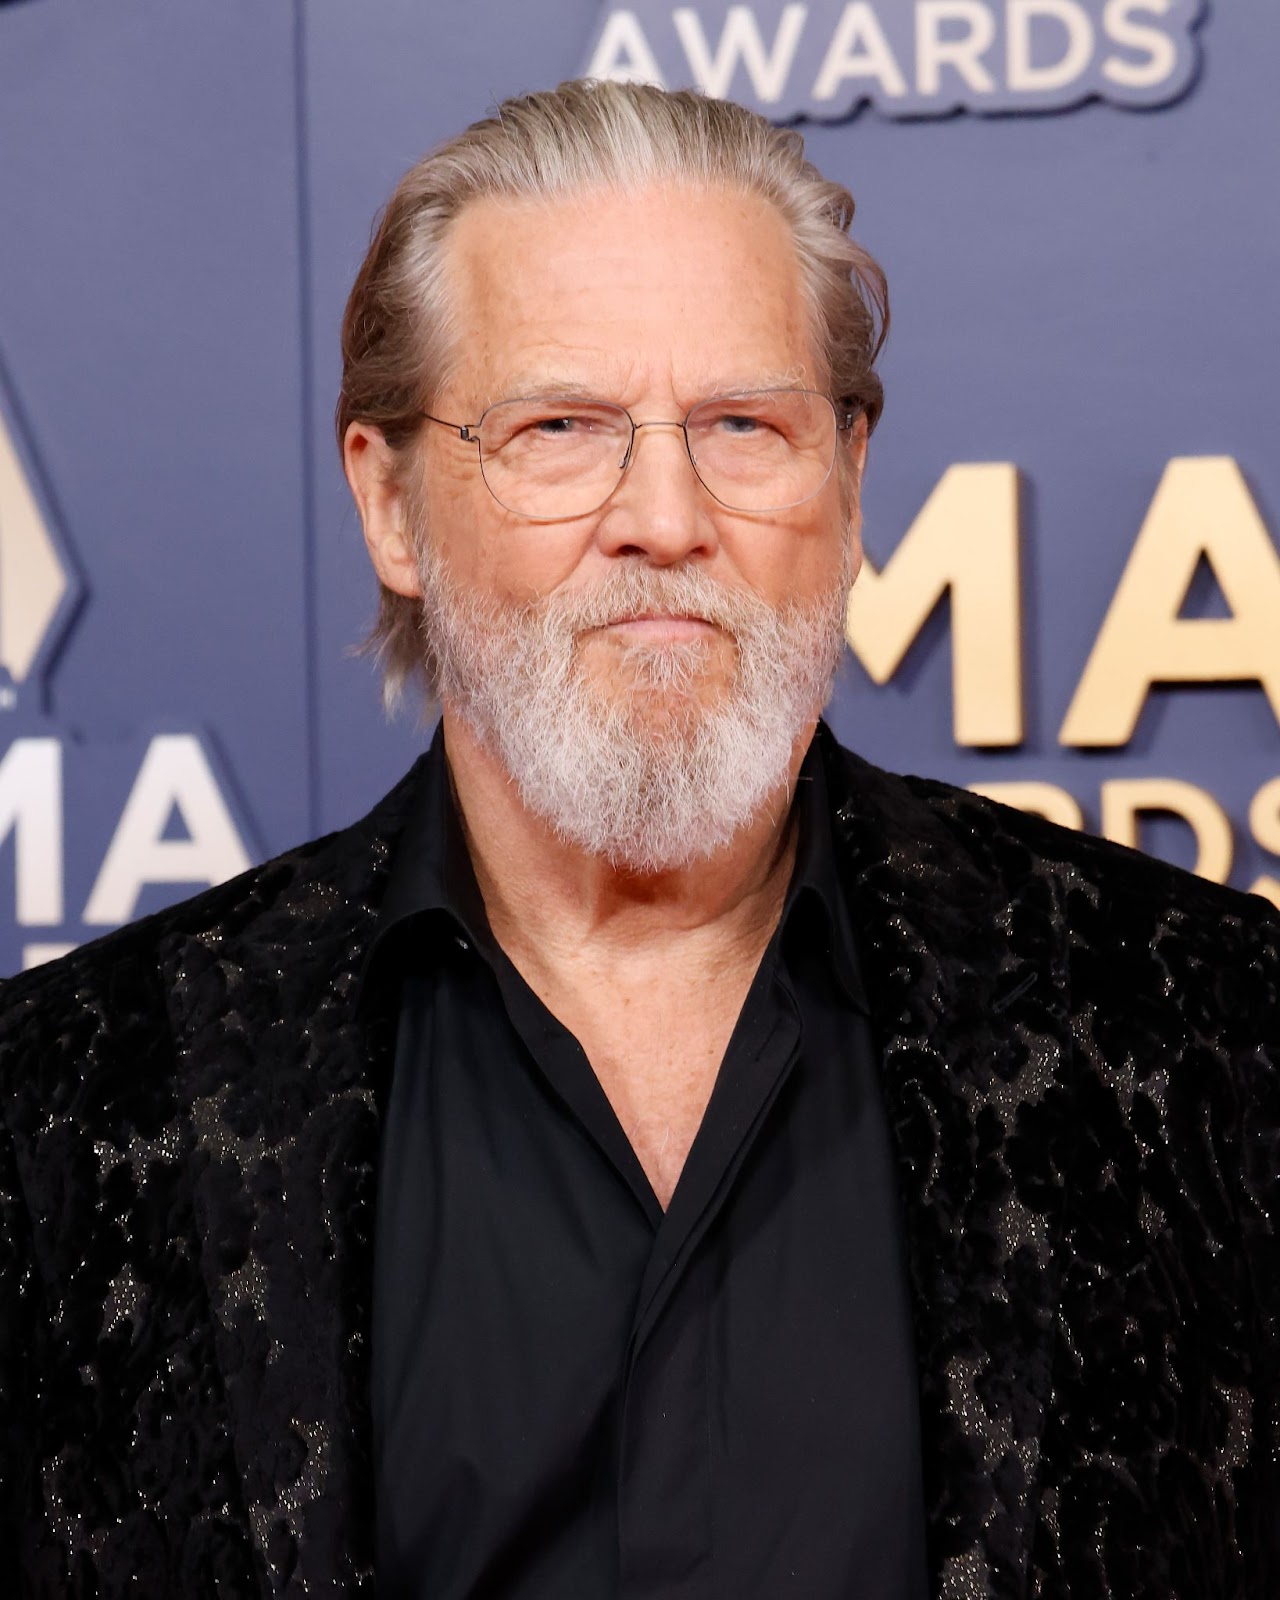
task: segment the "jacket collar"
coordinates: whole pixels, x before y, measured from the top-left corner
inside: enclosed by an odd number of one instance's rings
[[[883,1060],[884,1093],[898,1154],[917,1345],[932,1566],[940,1596],[1024,1592],[1058,1291],[1057,1232],[1063,1190],[1055,1159],[1070,1129],[1060,1067],[1065,1037],[1064,976],[1046,881],[1029,852],[1010,862],[989,808],[958,791],[893,777],[842,751],[822,729],[836,848]],[[257,870],[220,918],[196,934],[175,934],[164,954],[172,1026],[196,1133],[195,1212],[243,1498],[262,1560],[264,1592],[346,1595],[372,1592],[373,1554],[368,1368],[379,1111],[391,1058],[390,1027],[376,1006],[356,1008],[360,976],[374,938],[394,847],[423,792],[422,761],[366,820]]]
[[[372,940],[361,970],[357,1003],[361,1012],[393,1002],[404,960],[421,961],[423,954],[460,935],[491,959],[494,953],[493,935],[471,863],[449,770],[442,724],[420,766],[416,792],[392,852]],[[792,811],[798,835],[796,859],[781,918],[788,935],[819,941],[848,1000],[864,1012],[867,1005],[846,899],[840,889],[827,768],[834,741],[814,739],[798,774]]]

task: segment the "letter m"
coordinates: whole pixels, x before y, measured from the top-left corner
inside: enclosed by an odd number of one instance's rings
[[[847,636],[850,647],[876,685],[887,684],[944,594],[949,595],[952,642],[953,726],[956,743],[969,746],[1015,746],[1023,737],[1019,552],[1018,473],[1012,464],[955,464],[947,470],[893,554],[880,572],[866,562],[848,602]]]

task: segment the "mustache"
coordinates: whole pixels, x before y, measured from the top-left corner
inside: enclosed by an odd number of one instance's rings
[[[528,614],[553,630],[579,633],[650,615],[666,615],[695,618],[717,626],[733,636],[773,619],[777,615],[767,602],[749,591],[729,588],[698,567],[657,568],[639,560],[634,566],[618,566],[589,587],[554,593],[529,605]]]

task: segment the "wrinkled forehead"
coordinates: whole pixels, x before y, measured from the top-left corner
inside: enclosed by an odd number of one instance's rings
[[[446,248],[445,272],[455,353],[451,388],[458,398],[482,405],[527,390],[562,387],[628,403],[657,396],[691,404],[711,393],[783,382],[824,389],[827,375],[816,345],[804,277],[789,228],[779,209],[760,196],[726,188],[665,184],[628,191],[595,188],[552,199],[486,198],[472,202],[454,222]]]

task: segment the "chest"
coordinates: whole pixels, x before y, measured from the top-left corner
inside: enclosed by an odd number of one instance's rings
[[[467,1571],[431,1570],[430,1594],[463,1594],[492,1550],[508,1548],[512,1529],[534,1527],[584,1565],[563,1592],[614,1593],[613,1571],[629,1574],[628,1596],[668,1592],[655,1574],[706,1566],[710,1593],[777,1594],[803,1580],[806,1596],[845,1595],[889,1517],[918,1504],[909,1316],[896,1236],[896,1193],[885,1127],[867,1093],[875,1065],[858,1054],[868,1043],[847,1016],[795,1015],[771,992],[750,996],[729,1024],[728,1048],[702,1034],[715,1079],[670,1205],[659,1207],[582,1039],[540,1007],[468,1014],[466,1049],[451,1051],[442,1015],[418,1037],[431,1055],[396,1059],[379,1182],[373,1385],[389,1495],[404,1492],[404,1529],[423,1528],[408,1557],[437,1561],[459,1547],[448,1508],[466,1501]],[[915,1526],[903,1529],[904,1560],[924,1547]]]
[[[739,969],[719,974],[716,981],[673,992],[634,992],[593,984],[548,984],[540,998],[575,1038],[662,1208],[666,1209],[682,1173],[740,1019],[754,973]]]

